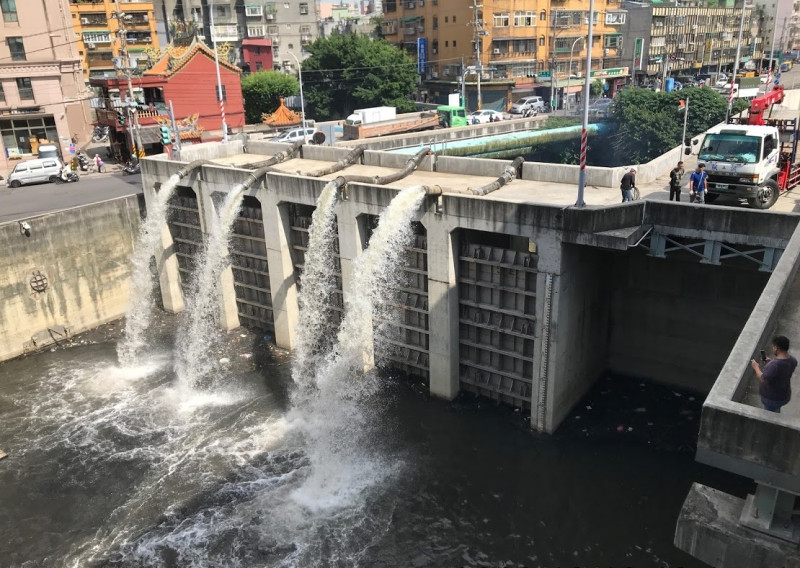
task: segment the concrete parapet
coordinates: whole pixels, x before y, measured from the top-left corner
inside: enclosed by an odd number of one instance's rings
[[[26,235],[17,221],[0,224],[0,288],[3,292],[0,301],[0,361],[8,359],[123,316],[129,300],[130,259],[141,219],[139,196],[129,196],[29,218],[30,234]]]
[[[375,166],[398,169],[402,169],[411,157],[405,154],[396,154],[392,153],[371,151],[368,150],[364,152],[363,163],[366,165]],[[429,155],[424,157],[417,169],[424,171],[432,171],[433,156]],[[437,163],[442,159],[438,158]]]
[[[436,171],[444,173],[456,173],[462,175],[497,177],[503,174],[506,167],[510,165],[513,160],[501,160],[481,158],[453,157],[449,156],[438,156],[436,160]]]
[[[344,158],[349,154],[350,150],[349,148],[339,148],[331,146],[325,146],[306,144],[304,144],[301,151],[303,159],[318,160],[323,161],[336,162]]]
[[[675,546],[712,567],[719,568],[761,568],[788,567],[800,565],[800,553],[796,547],[784,541],[741,526],[738,522],[746,501],[697,483],[694,483],[684,503],[677,523],[674,541]]]
[[[226,144],[219,142],[211,142],[184,146],[181,151],[181,161],[188,162],[204,159],[209,160],[232,156],[243,153],[244,143],[240,140],[232,140]]]
[[[578,185],[580,166],[576,165],[533,162],[525,162],[522,169],[522,178],[535,181],[551,182]],[[611,168],[591,166],[586,166],[586,185],[590,186],[618,188],[623,174],[628,169],[620,167]]]

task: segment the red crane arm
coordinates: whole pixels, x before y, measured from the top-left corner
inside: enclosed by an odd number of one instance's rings
[[[769,109],[772,105],[781,103],[784,98],[784,89],[783,85],[777,85],[770,91],[753,99],[749,110],[748,121],[748,125],[764,125],[765,123],[763,116],[764,112]]]

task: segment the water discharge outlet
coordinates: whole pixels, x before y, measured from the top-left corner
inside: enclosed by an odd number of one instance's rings
[[[186,165],[168,179],[158,190],[152,192],[152,197],[147,203],[147,216],[141,225],[131,261],[132,267],[130,298],[126,312],[124,334],[117,347],[117,352],[120,363],[126,366],[134,364],[145,343],[144,335],[150,325],[153,293],[153,277],[150,267],[151,258],[156,255],[166,221],[169,203],[179,182],[193,171],[212,162],[205,160],[197,160]]]

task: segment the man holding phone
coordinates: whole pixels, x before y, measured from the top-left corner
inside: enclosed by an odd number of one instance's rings
[[[791,377],[797,365],[797,360],[788,353],[790,344],[789,339],[780,335],[774,337],[772,341],[772,351],[775,357],[771,359],[766,356],[765,351],[761,350],[761,358],[764,365],[763,370],[757,361],[751,359],[751,365],[759,381],[759,392],[764,408],[769,411],[779,413],[782,406],[786,405],[791,400]]]

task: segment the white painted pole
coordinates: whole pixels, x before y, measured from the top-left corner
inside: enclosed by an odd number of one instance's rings
[[[294,52],[288,51],[289,55],[291,55],[294,59],[298,68],[298,72],[301,103],[301,117],[303,132],[304,143],[307,144],[308,142],[308,137],[306,127],[306,117],[305,113],[302,76],[301,66],[299,61]]]
[[[223,94],[220,71],[219,60],[216,38],[216,32],[214,22],[214,6],[213,2],[209,6],[209,17],[211,30],[211,34],[215,60],[217,82],[218,100],[220,106],[220,110],[223,136],[223,144],[228,142],[227,126],[225,118]]]
[[[588,122],[590,87],[592,60],[592,40],[594,8],[594,0],[590,0],[589,9],[589,19],[586,46],[587,47],[586,66],[586,77],[583,96],[583,110],[582,131],[580,153],[580,164],[578,194],[575,206],[579,208],[585,207],[584,195],[586,176],[585,169],[586,165],[588,134],[587,135]]]
[[[729,121],[732,110],[732,104],[735,88],[736,74],[737,76],[740,60],[741,48],[747,1],[743,0],[742,5],[737,47],[732,77],[730,84],[730,90],[726,118],[726,122]]]

